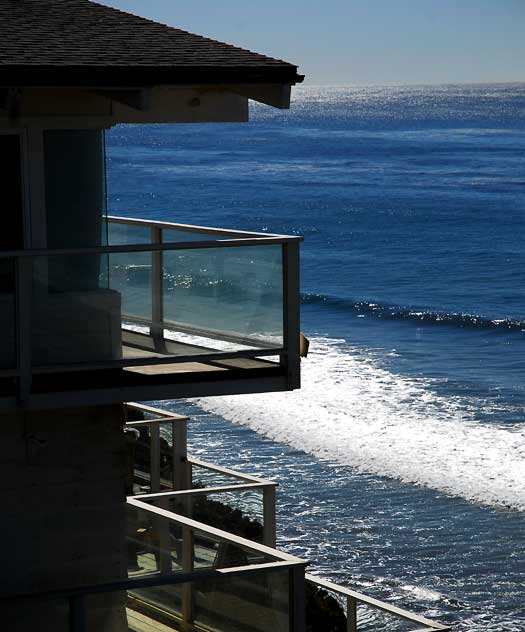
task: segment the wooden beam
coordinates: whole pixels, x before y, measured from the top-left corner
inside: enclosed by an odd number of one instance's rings
[[[119,103],[136,110],[144,112],[149,110],[150,104],[150,94],[148,89],[142,88],[137,89],[107,90],[97,90],[92,92],[98,95]]]
[[[287,84],[254,84],[252,85],[246,85],[232,86],[230,89],[234,92],[255,101],[281,109],[289,109],[291,96],[291,85]]]

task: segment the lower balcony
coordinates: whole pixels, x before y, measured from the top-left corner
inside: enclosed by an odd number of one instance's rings
[[[52,590],[42,592],[38,583],[29,583],[23,593],[15,593],[5,581],[1,597],[4,630],[32,629],[59,632],[395,632],[448,630],[447,626],[305,572],[309,562],[276,549],[275,483],[193,458],[186,451],[187,418],[145,405],[129,404],[125,406],[125,440],[117,443],[125,448],[127,499],[114,498],[119,511],[109,514],[96,512],[106,492],[93,478],[94,489],[86,488],[97,536],[83,526],[87,516],[75,524],[73,558],[61,562],[72,571]],[[63,540],[58,523],[56,538],[46,539],[58,546]],[[16,627],[27,613],[32,626]],[[92,582],[82,581],[87,568]],[[42,577],[47,580],[47,569]]]
[[[0,314],[3,336],[0,342],[0,407],[12,408],[23,402],[25,406],[38,408],[111,403],[132,399],[149,400],[211,395],[290,390],[299,387],[299,238],[259,233],[249,233],[124,218],[108,218],[108,247],[0,253]]]
[[[133,455],[133,470],[129,472],[129,509],[132,520],[128,538],[134,537],[128,564],[130,575],[141,577],[150,573],[206,570],[236,567],[246,574],[231,584],[216,582],[212,591],[202,590],[198,581],[187,586],[178,596],[152,597],[153,592],[134,595],[128,603],[128,622],[138,615],[147,617],[153,632],[156,620],[168,625],[167,629],[224,632],[256,631],[325,632],[395,632],[449,630],[446,626],[416,614],[305,572],[308,562],[276,550],[276,486],[274,482],[193,458],[186,451],[187,418],[154,408],[128,403],[126,426]],[[129,627],[139,632],[142,628],[138,625]]]

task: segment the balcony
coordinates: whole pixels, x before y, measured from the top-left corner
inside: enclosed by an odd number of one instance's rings
[[[231,592],[227,583],[214,583],[214,591],[203,595],[198,581],[191,583],[177,598],[162,602],[146,594],[138,605],[139,611],[169,624],[168,630],[181,630],[227,632],[265,631],[300,632],[326,629],[314,618],[318,614],[309,602],[313,594],[326,603],[338,604],[338,624],[331,618],[330,629],[348,632],[417,632],[448,631],[449,627],[409,611],[305,572],[308,562],[276,549],[276,483],[194,458],[187,454],[187,417],[139,404],[126,404],[128,417],[142,419],[127,422],[126,427],[137,430],[133,476],[133,495],[128,498],[128,504],[141,514],[139,532],[153,534],[145,540],[139,538],[132,557],[140,569],[135,576],[181,570],[178,560],[187,559],[185,570],[198,574],[201,570],[237,564],[243,573],[253,573],[252,585],[246,581],[249,575],[239,577],[238,588]],[[180,525],[179,540],[172,538],[175,523]],[[153,607],[169,614],[168,618],[153,614]],[[199,534],[196,539],[190,535],[193,528]],[[135,615],[128,612],[128,623]]]
[[[299,387],[299,237],[252,233],[125,218],[109,217],[108,224],[108,245],[93,248],[6,252],[0,253],[0,295],[3,338],[0,349],[0,407],[11,408],[24,401],[25,406],[38,408],[110,403],[133,399],[141,400],[287,390]]]
[[[52,614],[59,628],[71,632],[251,632],[302,632],[328,629],[323,622],[314,623],[315,608],[311,600],[331,604],[330,630],[340,632],[420,632],[447,631],[448,627],[406,610],[304,572],[309,562],[276,549],[275,540],[275,483],[192,458],[186,452],[187,418],[145,405],[127,404],[126,440],[129,453],[129,487],[125,540],[127,572],[113,582],[24,595],[7,594],[2,597],[11,604],[20,598],[27,608],[30,598]]]

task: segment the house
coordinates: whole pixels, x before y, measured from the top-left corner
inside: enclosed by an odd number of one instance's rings
[[[194,521],[181,495],[189,486],[183,420],[168,414],[172,440],[168,476],[162,471],[161,430],[167,415],[126,402],[294,389],[300,386],[299,331],[299,238],[107,216],[103,130],[121,123],[246,122],[249,98],[277,108],[289,107],[291,86],[302,80],[295,66],[83,0],[0,0],[0,135],[4,224],[0,239],[0,315],[3,333],[0,349],[0,450],[3,556],[0,590],[4,630],[92,631],[205,629],[218,624],[204,621],[219,610],[230,629],[246,629],[246,623],[232,624],[224,609],[257,619],[253,629],[304,630],[304,561],[275,551],[274,500],[271,484],[238,475],[245,485],[265,488],[265,534],[261,545]],[[131,439],[139,423],[148,427],[149,471],[144,473],[149,493],[126,501]],[[181,616],[170,620],[158,601],[165,598],[180,604]],[[235,583],[254,594],[243,607]],[[142,411],[143,421],[128,421],[129,410]],[[253,603],[258,603],[260,619],[254,616]]]

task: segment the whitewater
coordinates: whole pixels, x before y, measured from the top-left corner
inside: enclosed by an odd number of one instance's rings
[[[428,378],[409,378],[395,374],[382,367],[379,360],[339,339],[315,337],[311,340],[310,355],[302,363],[302,387],[299,392],[207,398],[194,400],[204,410],[217,414],[234,423],[244,425],[267,437],[316,456],[350,466],[360,471],[425,486],[481,504],[525,510],[525,424],[504,427],[477,421],[477,412],[491,403],[460,397],[444,397],[432,392],[432,380]]]

